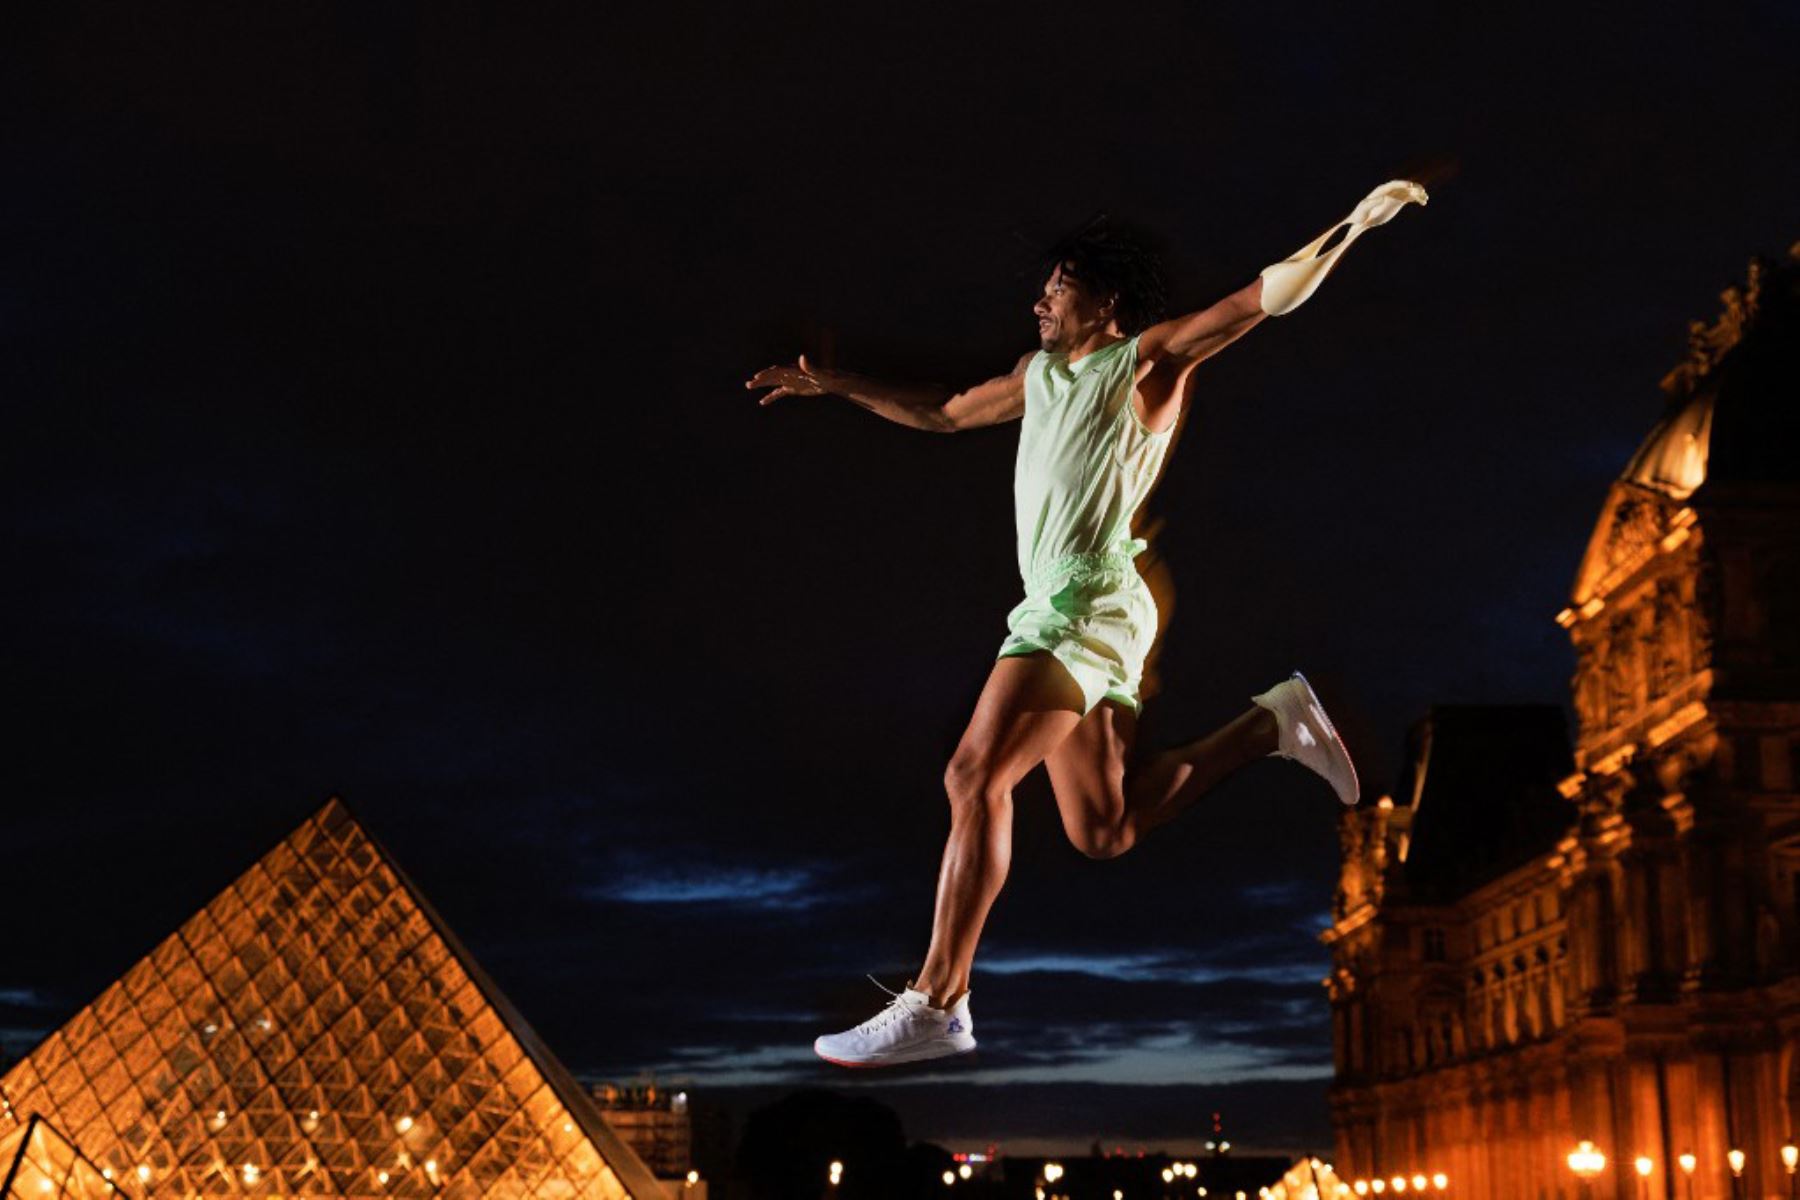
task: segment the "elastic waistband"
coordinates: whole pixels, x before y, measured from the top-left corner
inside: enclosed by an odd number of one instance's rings
[[[1116,550],[1107,552],[1081,553],[1065,555],[1036,566],[1023,574],[1028,590],[1035,590],[1045,584],[1070,578],[1133,570],[1135,557],[1148,547],[1147,540],[1134,538],[1120,545]]]

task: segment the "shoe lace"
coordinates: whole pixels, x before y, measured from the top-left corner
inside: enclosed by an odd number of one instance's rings
[[[910,1015],[917,1003],[910,1000],[902,993],[887,988],[869,974],[868,978],[872,984],[892,998],[882,1011],[856,1027],[857,1032],[865,1035],[875,1032],[903,1015]]]

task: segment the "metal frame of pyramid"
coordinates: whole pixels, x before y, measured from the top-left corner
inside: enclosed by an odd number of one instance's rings
[[[544,1200],[652,1200],[664,1190],[384,850],[334,798],[0,1078],[0,1145],[41,1114],[102,1171],[146,1197],[239,1195],[404,1198],[540,1197]]]

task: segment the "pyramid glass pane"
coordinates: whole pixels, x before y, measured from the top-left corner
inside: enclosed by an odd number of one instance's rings
[[[90,1160],[83,1156],[67,1138],[40,1116],[13,1127],[0,1141],[0,1200],[126,1200],[125,1193]]]

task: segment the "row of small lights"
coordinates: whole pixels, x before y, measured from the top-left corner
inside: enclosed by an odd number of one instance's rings
[[[244,1163],[241,1168],[241,1178],[246,1185],[254,1184],[260,1180],[262,1169],[254,1163]],[[299,1123],[302,1129],[309,1133],[315,1131],[321,1122],[321,1110],[311,1109]],[[400,1136],[408,1133],[418,1124],[412,1115],[402,1115],[394,1120],[394,1128]],[[219,1108],[207,1122],[211,1131],[218,1132],[228,1123],[228,1111]],[[423,1168],[435,1184],[438,1180],[439,1164],[435,1158],[424,1161]],[[139,1182],[148,1183],[152,1179],[153,1169],[145,1164],[134,1168]],[[378,1170],[375,1175],[380,1184],[389,1183],[391,1176],[387,1170]],[[410,1165],[409,1157],[402,1151],[396,1165],[402,1169]],[[109,1167],[101,1171],[103,1179],[113,1186],[113,1170]],[[317,1169],[318,1159],[310,1156],[305,1162],[305,1170]],[[833,1184],[842,1170],[842,1163],[833,1163]],[[689,1186],[698,1182],[698,1173],[690,1171]],[[564,1132],[573,1132],[575,1127],[572,1122],[564,1122]]]
[[[1339,1196],[1353,1194],[1359,1196],[1384,1194],[1391,1191],[1397,1194],[1405,1194],[1409,1189],[1422,1194],[1428,1190],[1445,1191],[1449,1185],[1449,1178],[1445,1173],[1439,1172],[1428,1177],[1421,1173],[1410,1176],[1397,1175],[1390,1178],[1357,1179],[1350,1183],[1339,1183],[1337,1190]]]
[[[1567,1156],[1568,1167],[1581,1179],[1590,1180],[1604,1171],[1608,1159],[1591,1141],[1583,1140]],[[1791,1138],[1779,1149],[1780,1157],[1788,1174],[1793,1177],[1800,1168],[1800,1148]],[[1734,1147],[1727,1151],[1726,1160],[1734,1178],[1741,1177],[1747,1161],[1746,1152]],[[1634,1158],[1633,1165],[1638,1176],[1647,1179],[1655,1170],[1655,1161],[1649,1156],[1641,1155]],[[1697,1168],[1698,1157],[1690,1151],[1677,1156],[1677,1163],[1684,1174],[1691,1178]]]

